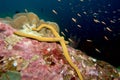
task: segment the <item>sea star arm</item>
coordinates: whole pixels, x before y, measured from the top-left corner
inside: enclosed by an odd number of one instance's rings
[[[77,66],[75,66],[70,57],[68,53],[67,47],[66,46],[64,42],[64,39],[63,39],[59,41],[61,42],[60,43],[62,46],[65,58],[66,58],[69,63],[74,69],[77,73],[80,80],[83,80],[82,74],[81,73]]]
[[[45,27],[46,28],[50,29],[56,38],[57,37],[61,37],[59,35],[53,27],[47,24],[41,24],[40,26],[36,28],[32,28],[32,30],[38,31]],[[65,44],[68,44],[70,42],[66,41],[65,40]]]
[[[35,28],[33,28],[33,30],[38,31],[45,27],[46,28],[50,29],[56,38],[57,37],[61,37],[59,35],[53,27],[47,24],[41,24],[39,27]]]
[[[59,40],[63,37],[55,38],[51,38],[45,37],[41,37],[34,35],[25,33],[23,32],[17,31],[13,33],[20,36],[21,36],[30,38],[35,39],[39,41],[48,41],[48,42],[61,41]]]

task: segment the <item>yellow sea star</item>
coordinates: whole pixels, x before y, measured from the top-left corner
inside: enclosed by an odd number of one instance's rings
[[[72,61],[68,53],[68,50],[65,44],[65,41],[63,37],[60,37],[60,36],[53,27],[47,24],[41,24],[39,27],[35,28],[33,28],[33,30],[38,31],[45,27],[46,28],[50,29],[54,35],[56,37],[54,38],[40,37],[35,35],[29,34],[22,32],[18,31],[14,32],[15,34],[21,36],[35,39],[39,41],[45,41],[52,42],[56,41],[60,42],[61,45],[63,50],[64,55],[66,59],[71,66],[71,67],[75,68],[74,69],[77,73],[80,80],[83,80],[82,74],[81,73],[77,66],[75,66],[75,65]]]

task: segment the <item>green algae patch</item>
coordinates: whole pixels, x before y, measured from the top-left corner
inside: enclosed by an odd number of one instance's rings
[[[19,72],[13,71],[7,71],[4,73],[2,73],[0,80],[21,80],[21,76]]]

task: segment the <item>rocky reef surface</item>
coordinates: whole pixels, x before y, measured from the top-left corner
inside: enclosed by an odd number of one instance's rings
[[[68,45],[67,46],[68,41],[65,41],[65,46],[68,48],[65,52],[64,49],[62,49],[66,47],[61,46],[62,43],[60,44],[59,36],[55,36],[51,30],[44,26],[41,30],[37,31],[33,30],[33,28],[35,28],[43,24],[46,24],[52,26],[54,30],[55,31],[59,34],[59,27],[56,23],[42,20],[35,14],[31,12],[28,13],[19,13],[13,16],[13,18],[8,17],[0,19],[0,80],[12,80],[16,77],[16,80],[119,80],[120,78],[119,72],[117,71],[115,67],[106,62],[98,60],[86,55],[85,53],[79,50],[73,48]],[[69,62],[66,56],[64,55],[66,51],[68,51],[68,53],[71,59],[73,64],[76,65],[80,72],[81,73],[75,72],[77,71]],[[39,36],[40,40],[36,38],[23,36],[14,33],[17,31],[20,31],[26,34],[31,35]],[[82,78],[77,75],[81,74]],[[56,37],[58,38],[53,38]]]

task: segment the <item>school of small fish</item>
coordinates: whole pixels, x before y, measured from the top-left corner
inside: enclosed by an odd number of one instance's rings
[[[105,2],[103,1],[104,2],[100,2],[100,0],[99,0],[97,4],[94,4],[94,7],[95,5],[97,9],[95,11],[93,7],[90,8],[89,6],[95,1],[91,0],[77,0],[78,3],[76,5],[72,0],[68,1],[70,2],[66,4],[68,4],[67,7],[69,6],[69,13],[66,13],[69,15],[70,12],[71,13],[75,15],[70,15],[69,17],[70,21],[71,19],[71,24],[75,24],[70,26],[71,27],[73,27],[71,29],[67,27],[65,28],[63,28],[65,29],[61,31],[61,35],[65,36],[69,42],[73,42],[76,40],[69,38],[71,37],[67,35],[72,34],[74,34],[71,36],[75,36],[77,35],[73,35],[75,34],[70,32],[76,28],[80,31],[76,32],[77,34],[81,33],[82,29],[84,29],[84,25],[82,24],[81,23],[81,19],[84,19],[81,17],[86,17],[88,18],[84,20],[87,22],[89,21],[91,22],[95,24],[96,25],[92,25],[93,26],[97,29],[99,30],[98,24],[99,26],[100,24],[102,29],[103,27],[104,33],[105,31],[104,36],[103,34],[102,38],[107,41],[111,40],[109,36],[109,35],[105,34],[106,33],[109,33],[110,35],[111,37],[112,35],[114,39],[115,36],[119,36],[120,35],[120,31],[117,32],[119,33],[114,33],[114,27],[119,27],[117,26],[111,26],[117,23],[120,24],[120,17],[116,17],[118,16],[115,14],[120,14],[120,8],[115,9],[117,10],[113,10],[111,11],[107,10],[107,8],[110,9],[112,8],[112,4],[111,2],[107,2],[104,6],[99,6],[103,3]],[[55,10],[55,9],[52,10],[53,14],[57,15],[55,16],[61,16],[58,14],[62,14],[60,12],[56,12],[62,10],[62,11],[66,11],[66,7],[59,6],[60,8],[59,10]],[[92,42],[90,43],[94,42],[91,38],[86,38],[87,43],[88,42]],[[57,0],[59,3],[64,5],[64,0]],[[99,53],[102,52],[99,49],[95,48],[95,51]],[[88,30],[87,32],[88,28],[87,30],[86,28],[86,32],[87,34],[85,35],[89,35],[90,34]],[[99,17],[103,15],[102,14],[106,15],[106,17],[102,18]],[[108,14],[112,14],[112,16],[107,16]],[[64,17],[62,17],[61,20],[64,20]],[[76,9],[81,8],[79,11]],[[86,5],[89,5],[87,8]],[[89,23],[85,23],[87,24],[89,25]],[[92,26],[90,25],[90,26],[86,26],[88,27]],[[78,37],[81,36],[80,34]],[[89,10],[87,9],[88,7],[89,9]],[[90,29],[90,31],[91,30],[93,29]],[[83,11],[80,11],[81,10]]]

